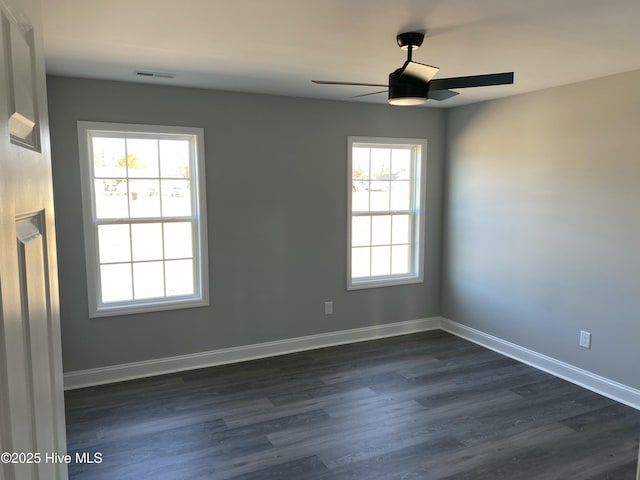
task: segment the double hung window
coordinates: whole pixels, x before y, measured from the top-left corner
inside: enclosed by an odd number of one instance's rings
[[[348,142],[349,154],[348,177],[348,235],[347,288],[354,289],[422,282],[423,278],[424,222],[424,188],[426,141],[421,139],[349,137]]]
[[[88,288],[90,316],[104,316],[207,305],[208,300],[203,130],[195,128],[84,122],[78,122]]]

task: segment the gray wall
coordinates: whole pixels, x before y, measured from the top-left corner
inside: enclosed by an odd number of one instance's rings
[[[443,111],[422,108],[404,109],[389,106],[313,100],[56,77],[49,77],[48,86],[59,256],[64,367],[67,372],[97,367],[433,316],[440,314],[441,225],[445,122]],[[88,319],[76,124],[77,120],[197,126],[205,128],[211,307],[96,319]],[[428,138],[425,284],[346,292],[346,168],[348,135],[415,137]],[[324,316],[323,301],[334,300],[334,315]]]
[[[640,388],[640,164],[640,71],[454,109],[447,115],[447,189],[445,213],[445,262],[443,280],[443,316],[636,388]],[[581,328],[593,333],[592,350],[582,349],[577,345]]]

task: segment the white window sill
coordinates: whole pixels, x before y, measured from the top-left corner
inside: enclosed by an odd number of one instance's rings
[[[410,277],[387,278],[383,279],[364,279],[360,281],[351,281],[347,286],[347,290],[358,290],[363,289],[384,287],[405,285],[421,283],[425,280],[422,277],[412,276]]]
[[[165,302],[158,301],[143,303],[136,305],[127,304],[126,306],[114,304],[112,305],[105,305],[98,307],[96,311],[89,314],[89,318],[96,318],[118,316],[143,313],[194,308],[208,306],[210,301],[202,299],[191,299],[177,300],[173,299]]]

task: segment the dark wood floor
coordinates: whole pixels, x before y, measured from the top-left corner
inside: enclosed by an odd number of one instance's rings
[[[70,479],[87,480],[168,479],[263,480],[389,480],[440,479],[569,480],[635,479],[640,412],[448,334],[436,331],[299,353],[279,357],[66,392],[69,452],[102,452],[102,464],[71,464]]]

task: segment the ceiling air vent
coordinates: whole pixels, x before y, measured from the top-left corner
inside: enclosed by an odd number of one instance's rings
[[[135,73],[137,76],[144,77],[162,78],[167,79],[171,79],[175,77],[175,74],[159,72],[147,71],[136,71]]]

